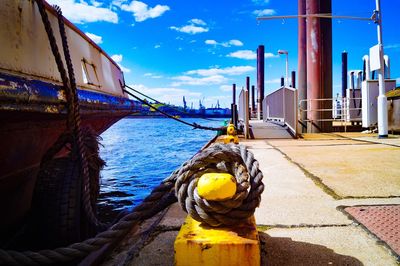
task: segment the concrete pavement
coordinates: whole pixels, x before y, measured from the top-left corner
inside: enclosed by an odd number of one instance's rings
[[[398,163],[400,156],[400,139],[395,137],[381,141],[373,135],[325,134],[319,135],[313,134],[301,139],[271,139],[241,140],[254,154],[264,175],[265,190],[262,196],[262,201],[255,214],[262,245],[262,265],[398,265],[398,255],[394,254],[390,247],[381,241],[357,221],[353,219],[342,210],[344,206],[400,204],[400,167]],[[132,248],[132,243],[127,242],[120,247],[104,265],[174,265],[173,243],[186,214],[181,211],[178,205],[174,203],[164,216],[160,216],[160,222],[152,222],[154,229],[143,238],[138,237],[138,233],[133,233],[126,239],[142,239],[138,248]]]

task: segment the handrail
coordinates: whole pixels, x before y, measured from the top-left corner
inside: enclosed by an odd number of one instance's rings
[[[291,132],[295,137],[297,134],[297,127],[298,113],[297,102],[298,104],[297,95],[297,91],[295,88],[287,87],[282,87],[269,94],[264,98],[263,103],[263,113],[264,121],[269,121],[273,120],[282,122]]]
[[[304,122],[313,124],[317,122],[340,122],[344,126],[346,131],[347,122],[359,122],[362,120],[362,116],[361,97],[343,97],[345,98],[338,97],[333,98],[307,99],[299,100],[298,106],[299,116],[299,120],[303,125]],[[332,112],[332,118],[327,118],[311,119],[306,115],[307,119],[300,119],[303,112],[307,114],[313,112],[325,113],[326,112]],[[332,108],[312,108],[312,102],[328,102],[326,101],[332,102]],[[307,109],[300,108],[305,101]]]

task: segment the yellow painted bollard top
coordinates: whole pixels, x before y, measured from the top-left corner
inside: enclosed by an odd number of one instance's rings
[[[227,173],[207,173],[202,175],[199,179],[197,186],[199,196],[207,200],[211,200],[218,201],[226,200],[231,198],[235,195],[236,191],[236,182],[235,178],[231,175]]]

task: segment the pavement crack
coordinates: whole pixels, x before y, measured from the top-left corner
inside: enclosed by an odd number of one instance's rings
[[[301,169],[305,176],[309,178],[320,188],[327,194],[331,196],[331,197],[336,200],[340,200],[344,198],[343,197],[339,195],[332,189],[325,184],[323,183],[322,179],[315,175],[310,172],[300,164],[295,161],[291,158],[285,153],[277,147],[270,143],[267,143],[270,145],[276,150],[281,153],[284,157],[286,159]]]
[[[345,227],[354,225],[354,223],[347,223],[345,224],[307,224],[287,225],[280,224],[268,225],[257,225],[257,230],[261,231],[265,231],[276,228],[286,229],[301,228],[316,228],[335,227]]]

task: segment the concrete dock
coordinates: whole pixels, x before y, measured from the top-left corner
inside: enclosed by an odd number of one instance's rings
[[[300,139],[240,139],[241,143],[247,146],[254,154],[264,175],[265,188],[260,206],[256,211],[255,216],[261,242],[262,265],[398,265],[400,249],[400,137],[391,135],[388,139],[380,140],[375,134],[347,133],[330,134],[306,134]],[[176,203],[166,211],[146,222],[128,237],[102,265],[174,265],[174,241],[186,215]]]

